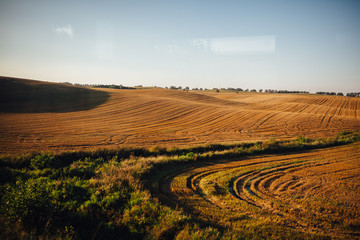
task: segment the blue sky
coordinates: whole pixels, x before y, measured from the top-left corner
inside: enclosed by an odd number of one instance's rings
[[[271,1],[136,1],[58,1],[54,0],[40,1],[0,0],[0,75],[30,78],[57,82],[121,84],[128,86],[140,85],[149,86],[182,86],[210,88],[217,87],[229,87],[318,91],[320,90],[342,92],[360,91],[360,1],[333,0]]]

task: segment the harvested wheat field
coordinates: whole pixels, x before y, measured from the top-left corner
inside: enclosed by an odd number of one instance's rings
[[[162,177],[158,177],[158,181],[154,191],[165,203],[182,208],[200,220],[217,224],[223,228],[241,232],[242,231],[251,232],[256,235],[266,229],[276,235],[282,235],[281,239],[286,239],[288,231],[296,231],[316,234],[318,238],[322,237],[338,239],[358,239],[360,222],[360,204],[358,200],[360,196],[360,159],[359,142],[349,145],[289,154],[266,155],[251,157],[244,157],[229,161],[224,160],[216,163],[205,163],[164,171]]]
[[[99,89],[21,79],[1,77],[0,82],[0,180],[3,197],[0,206],[0,236],[5,239],[57,238],[76,239],[118,239],[120,235],[125,239],[358,239],[360,235],[360,161],[360,98],[296,94],[285,94],[214,91],[186,91],[155,88],[125,89]]]
[[[262,140],[273,138],[282,139],[304,135],[308,137],[323,137],[332,136],[342,130],[360,129],[360,102],[359,98],[294,94],[268,94],[264,93],[195,91],[188,92],[179,90],[155,89],[91,89],[52,83],[2,77],[0,81],[1,86],[0,123],[0,145],[1,153],[16,153],[30,151],[56,151],[121,147],[141,147],[160,146],[164,147],[197,145],[208,143],[223,143]]]

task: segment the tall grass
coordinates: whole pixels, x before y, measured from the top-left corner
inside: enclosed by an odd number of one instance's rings
[[[5,239],[35,239],[39,238],[64,239],[116,239],[120,237],[124,239],[182,239],[186,238],[201,239],[231,239],[234,235],[230,229],[224,229],[201,222],[188,216],[185,212],[162,205],[150,192],[147,188],[147,179],[162,170],[178,166],[200,162],[210,162],[244,156],[268,153],[284,153],[345,144],[360,140],[359,130],[354,132],[342,132],[330,139],[309,139],[301,136],[293,140],[279,141],[273,139],[263,142],[226,144],[212,144],[179,149],[173,148],[169,149],[158,147],[148,149],[140,148],[101,149],[94,151],[86,151],[68,152],[56,154],[48,153],[34,153],[18,156],[1,156],[0,161],[0,194],[1,198],[0,213],[0,238]],[[252,238],[261,233],[253,229],[243,232],[244,238]],[[264,236],[270,236],[271,229],[263,229]],[[281,233],[277,233],[277,237],[284,238]],[[309,235],[300,235],[305,239]]]
[[[39,155],[47,155],[53,157],[53,164],[57,164],[59,168],[66,166],[77,160],[83,160],[87,158],[97,159],[102,158],[108,161],[114,159],[120,161],[126,159],[141,157],[145,158],[152,157],[172,157],[172,159],[194,160],[194,158],[201,160],[205,158],[207,160],[216,159],[224,157],[234,157],[246,155],[269,153],[279,153],[313,149],[334,146],[351,143],[360,140],[360,130],[355,131],[342,131],[333,138],[315,139],[306,138],[305,136],[299,136],[295,139],[291,140],[278,140],[272,139],[262,142],[261,141],[248,143],[218,144],[209,144],[201,146],[195,146],[183,148],[164,148],[157,146],[149,148],[121,148],[111,149],[101,148],[91,151],[75,151],[63,152],[58,154],[49,152],[43,153],[33,152],[16,156],[12,155],[6,155],[0,156],[0,167],[25,168],[30,166],[30,160],[35,158]]]

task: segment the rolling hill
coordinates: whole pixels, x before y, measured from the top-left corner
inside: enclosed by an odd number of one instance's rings
[[[265,93],[194,91],[189,92],[176,90],[160,89],[92,89],[38,81],[1,77],[0,82],[0,145],[1,153],[15,153],[33,151],[58,151],[88,149],[103,147],[108,148],[119,147],[182,146],[209,143],[253,141],[273,138],[282,139],[304,135],[308,137],[323,137],[332,136],[341,130],[360,129],[360,99],[347,97],[294,94],[269,94]]]

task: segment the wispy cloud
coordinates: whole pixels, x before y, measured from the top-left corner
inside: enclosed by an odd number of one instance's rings
[[[271,54],[275,53],[276,45],[276,41],[275,36],[248,36],[244,37],[234,37],[224,38],[202,39],[193,39],[191,42],[191,46],[203,49],[206,51],[210,50],[212,53],[222,55],[230,55],[253,54]]]
[[[197,48],[204,49],[206,51],[208,50],[211,42],[212,41],[208,39],[198,38],[200,39],[195,39],[191,40],[191,44],[192,46]]]
[[[67,26],[63,26],[59,27],[59,26],[53,29],[55,30],[52,30],[58,34],[63,34],[67,35],[71,38],[73,38],[73,29],[71,25],[65,25]]]

